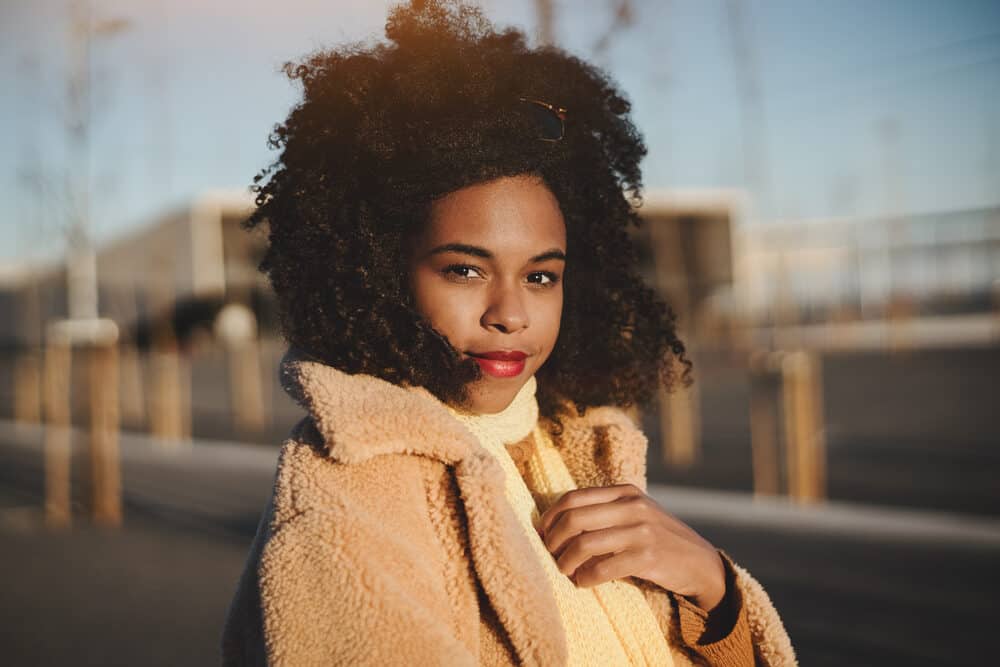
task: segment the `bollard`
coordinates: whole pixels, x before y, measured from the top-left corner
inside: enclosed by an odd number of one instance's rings
[[[145,395],[142,360],[139,351],[134,343],[124,341],[119,345],[118,354],[119,377],[120,383],[120,417],[119,421],[127,428],[136,429],[145,425],[146,421]]]
[[[90,366],[89,370],[90,388],[90,430],[89,453],[91,488],[91,509],[93,521],[101,525],[120,526],[122,522],[122,500],[118,435],[119,412],[118,407],[118,361],[117,340],[95,341],[88,351]]]
[[[118,409],[117,326],[110,320],[60,320],[49,325],[46,338],[44,396],[46,422],[44,447],[45,469],[45,513],[47,525],[59,527],[69,526],[72,522],[71,499],[72,422],[71,418],[72,362],[74,347],[78,347],[87,361],[87,389],[89,401],[88,473],[90,484],[90,509],[93,521],[101,525],[119,526],[122,522],[120,467],[118,447]]]
[[[797,502],[816,502],[826,497],[826,457],[823,419],[820,363],[816,354],[799,351],[774,353],[758,352],[750,356],[750,419],[754,494],[759,496],[780,494],[784,485],[788,495]]]
[[[757,353],[751,356],[750,377],[750,419],[752,466],[754,495],[759,496],[768,496],[777,495],[781,492],[780,465],[778,458],[778,444],[779,439],[776,396],[779,388],[779,383],[772,369],[768,367],[768,354]]]
[[[902,297],[894,297],[889,302],[885,319],[887,331],[886,342],[891,355],[904,355],[910,352],[914,347],[911,330],[913,315],[913,307],[908,298]]]
[[[262,430],[266,425],[268,416],[264,405],[261,376],[261,367],[259,355],[259,347],[256,340],[252,340],[228,345],[227,350],[231,392],[231,408],[234,426],[239,432],[253,432]]]
[[[258,431],[266,427],[269,417],[264,403],[257,319],[252,310],[241,303],[229,303],[218,312],[213,328],[216,335],[226,349],[230,391],[230,409],[234,427],[239,431]]]
[[[662,446],[661,451],[664,465],[676,468],[687,468],[694,464],[699,457],[700,427],[698,397],[696,385],[680,387],[669,392],[661,387],[658,392],[660,429]]]
[[[15,362],[14,373],[14,419],[17,423],[30,424],[39,424],[42,420],[42,364],[37,350],[33,349],[29,352],[19,354]]]
[[[150,393],[149,420],[151,434],[159,439],[162,444],[174,447],[190,438],[190,371],[186,359],[181,355],[172,332],[161,332],[156,339],[152,350],[150,363],[153,380],[153,385]]]
[[[69,342],[53,337],[45,345],[43,389],[45,426],[43,450],[45,479],[44,483],[45,491],[44,507],[46,524],[52,527],[68,527],[72,522],[70,469],[71,465],[70,392],[71,350]]]
[[[825,442],[823,432],[821,381],[819,360],[817,355],[799,351],[785,355],[781,363],[782,387],[782,402],[785,435],[787,443],[786,451],[789,482],[789,496],[800,502],[815,502],[823,499],[826,494]]]

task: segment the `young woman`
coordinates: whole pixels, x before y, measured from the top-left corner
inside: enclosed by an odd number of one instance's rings
[[[414,2],[389,14],[386,43],[317,53],[286,71],[303,84],[305,97],[271,139],[281,159],[257,179],[258,207],[248,224],[268,224],[269,246],[263,265],[277,294],[290,351],[282,365],[283,385],[309,412],[282,448],[272,499],[263,517],[226,623],[222,652],[228,665],[510,665],[791,665],[796,659],[779,617],[761,587],[748,573],[645,494],[646,439],[620,409],[650,399],[660,383],[684,381],[669,369],[689,367],[669,310],[638,277],[626,227],[639,222],[631,200],[638,196],[643,142],[627,116],[629,104],[602,73],[555,48],[529,49],[521,32],[494,30],[477,10],[454,2]]]

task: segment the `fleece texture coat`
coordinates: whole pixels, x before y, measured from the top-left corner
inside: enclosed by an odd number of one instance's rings
[[[309,411],[281,448],[274,490],[262,517],[225,623],[221,647],[224,665],[523,665],[554,666],[566,663],[566,638],[544,574],[505,497],[503,469],[437,398],[421,387],[400,387],[368,375],[351,375],[290,353],[281,365],[283,387]],[[564,418],[564,433],[553,439],[579,488],[631,483],[645,490],[646,438],[619,408],[603,407],[590,409],[583,417]],[[793,649],[778,615],[760,584],[745,570],[729,560],[758,665],[774,667],[796,664]],[[635,578],[670,643],[675,666],[708,664],[680,629],[677,597],[656,585]]]

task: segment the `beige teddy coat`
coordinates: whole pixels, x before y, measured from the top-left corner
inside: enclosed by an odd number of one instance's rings
[[[566,648],[558,610],[542,569],[505,498],[503,469],[444,405],[423,388],[403,388],[367,375],[349,375],[325,365],[290,355],[282,363],[282,385],[310,412],[282,447],[272,496],[263,514],[224,626],[222,648],[224,665],[537,665],[547,667],[565,664]],[[632,483],[645,490],[646,439],[621,410],[606,407],[587,410],[586,416],[564,420],[564,434],[554,440],[579,487]],[[790,641],[765,591],[744,569],[734,566],[758,664],[777,667],[796,664]],[[699,654],[683,645],[674,594],[636,578],[671,645],[677,667],[702,663]]]

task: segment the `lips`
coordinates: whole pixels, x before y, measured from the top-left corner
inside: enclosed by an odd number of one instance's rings
[[[517,376],[523,372],[525,365],[526,353],[519,351],[491,351],[482,353],[469,353],[476,361],[485,373],[500,378],[508,378]]]

